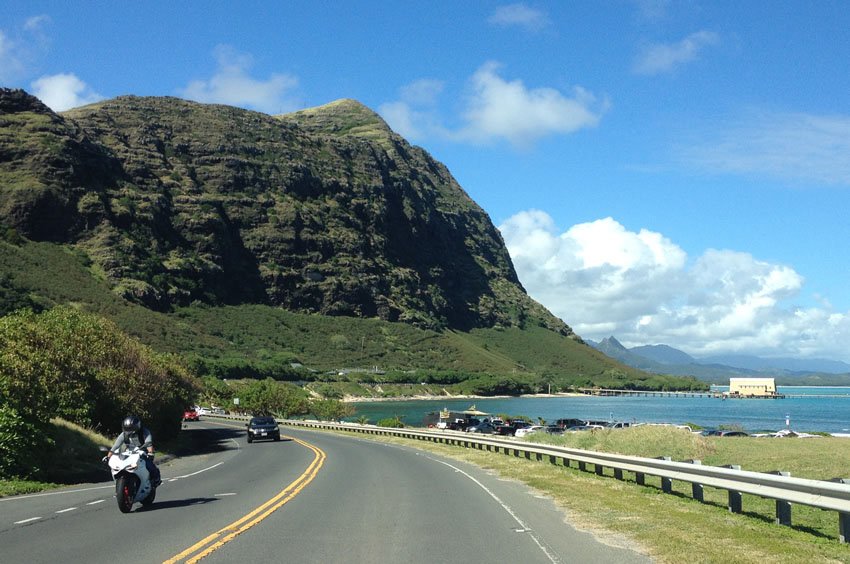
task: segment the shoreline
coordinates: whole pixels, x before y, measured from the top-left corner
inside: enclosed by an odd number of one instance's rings
[[[341,401],[345,403],[358,403],[416,401],[462,400],[467,399],[473,400],[486,399],[534,398],[584,397],[593,397],[586,394],[571,392],[559,392],[561,393],[543,394],[523,394],[515,396],[511,395],[497,395],[493,396],[471,395],[424,395],[381,397],[353,396],[347,395],[343,397]]]

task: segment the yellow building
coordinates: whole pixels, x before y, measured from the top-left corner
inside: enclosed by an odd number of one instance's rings
[[[742,397],[751,396],[765,397],[770,396],[776,396],[775,378],[730,378],[729,390],[728,394]]]

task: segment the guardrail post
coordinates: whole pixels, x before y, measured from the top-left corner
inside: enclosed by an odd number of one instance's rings
[[[850,513],[838,512],[839,526],[839,541],[842,543],[850,543]],[[850,478],[835,478],[830,481],[846,484],[850,484]]]
[[[635,475],[635,480],[636,484],[643,486],[645,485],[645,474],[643,473],[636,472]]]
[[[579,461],[578,463],[578,467],[580,471],[586,471],[586,463],[582,461]]]
[[[614,468],[614,475],[615,479],[622,481],[624,479],[623,474],[623,470],[618,468]]]
[[[570,468],[571,466],[571,461],[570,459],[565,457],[564,459],[563,457],[563,463],[564,467]]]
[[[775,523],[780,525],[791,526],[791,503],[783,500],[776,500],[775,504],[776,506],[776,514]],[[790,477],[790,472],[784,471],[776,471],[771,473],[786,477]]]
[[[730,512],[735,513],[742,513],[742,493],[737,491],[730,490],[728,493],[728,508]],[[741,465],[726,465],[725,467],[735,470],[741,470]]]
[[[600,464],[595,464],[595,473],[600,476],[603,476],[604,472],[604,466]]]
[[[665,477],[661,477],[661,485],[663,493],[672,493],[672,479]],[[672,461],[671,457],[667,456],[663,456],[658,458],[665,461]]]
[[[702,484],[696,483],[692,483],[692,498],[700,502],[704,502],[704,488]],[[696,465],[700,465],[702,464],[701,460],[693,459],[689,463]]]

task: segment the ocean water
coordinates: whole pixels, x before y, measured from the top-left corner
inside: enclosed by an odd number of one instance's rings
[[[539,417],[549,422],[564,418],[683,424],[692,423],[708,428],[714,428],[720,425],[739,425],[749,432],[786,429],[786,419],[794,431],[818,431],[834,433],[850,433],[850,387],[778,387],[778,393],[796,396],[782,399],[721,399],[705,397],[598,397],[594,396],[572,397],[526,397],[510,398],[392,401],[355,403],[356,416],[364,415],[372,424],[383,418],[401,416],[406,424],[416,426],[421,424],[426,413],[446,408],[453,411],[461,411],[473,404],[480,410],[491,414],[525,415],[535,420]]]

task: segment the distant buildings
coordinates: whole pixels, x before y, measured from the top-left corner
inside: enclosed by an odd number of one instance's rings
[[[725,393],[734,397],[775,397],[777,394],[774,378],[730,378],[729,391]]]

